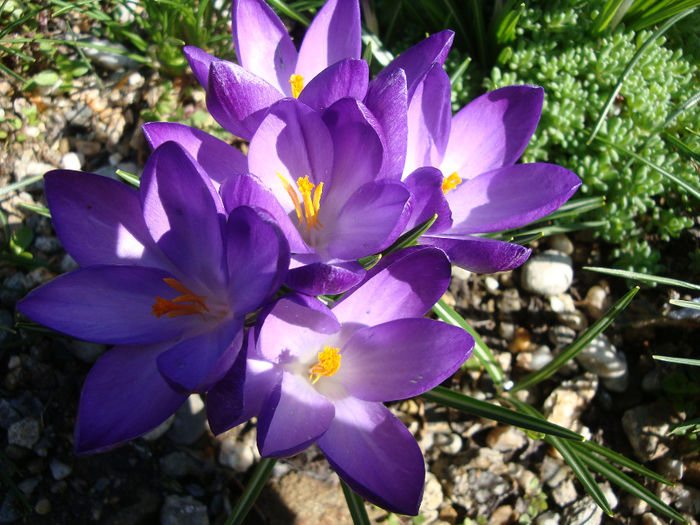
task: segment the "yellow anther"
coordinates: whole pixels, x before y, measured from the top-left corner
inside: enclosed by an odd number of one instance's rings
[[[206,296],[198,296],[177,280],[173,278],[163,278],[164,281],[168,286],[183,294],[171,300],[160,297],[155,297],[155,302],[152,307],[152,315],[160,318],[163,314],[167,317],[178,317],[184,315],[198,314],[203,316],[205,311],[210,311],[205,303]]]
[[[332,376],[337,372],[340,366],[341,356],[337,348],[326,346],[323,351],[318,354],[318,360],[320,361],[311,368],[309,378],[314,385],[322,376]]]
[[[458,176],[457,172],[453,172],[452,174],[445,178],[442,183],[442,190],[445,195],[450,191],[456,188],[463,180]]]
[[[289,82],[291,85],[292,90],[292,94],[294,98],[298,98],[303,88],[304,81],[302,75],[294,74],[290,76]]]
[[[320,207],[320,203],[323,187],[323,182],[316,185],[309,181],[308,175],[297,179],[297,186],[301,194],[301,200],[292,185],[279,173],[278,174],[284,187],[292,200],[300,226],[306,221],[306,232],[312,227],[319,230],[323,225],[318,219]]]

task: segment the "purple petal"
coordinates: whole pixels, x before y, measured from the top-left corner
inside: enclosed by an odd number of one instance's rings
[[[422,497],[425,473],[423,456],[414,438],[402,423],[383,405],[348,397],[335,403],[335,417],[326,433],[318,440],[318,444],[333,468],[345,483],[365,499],[391,512],[409,515],[417,515]]]
[[[420,318],[396,320],[356,331],[342,349],[342,363],[334,378],[341,382],[352,396],[368,401],[389,401],[417,396],[438,385],[453,374],[470,355],[474,344],[473,338],[462,329],[435,320]]]
[[[209,69],[212,62],[219,60],[214,56],[195,46],[184,46],[183,52],[197,80],[206,91],[208,83]]]
[[[235,319],[223,322],[206,332],[182,341],[159,355],[157,361],[159,371],[173,389],[180,392],[204,392],[208,390],[225,375],[237,358],[243,341],[243,324],[241,320]]]
[[[290,76],[294,73],[297,60],[297,52],[290,38],[284,25],[271,8],[263,0],[234,0],[232,8],[232,24],[233,38],[238,59],[242,67],[260,77],[278,89],[287,96],[291,96]]]
[[[157,247],[150,235],[143,220],[138,192],[129,186],[101,176],[77,171],[54,170],[44,176],[46,194],[56,232],[63,245],[80,266],[100,264],[140,264],[163,268],[171,268],[170,264]]]
[[[410,214],[409,202],[410,192],[401,182],[390,180],[381,180],[363,185],[352,195],[339,212],[334,223],[326,225],[322,231],[328,235],[328,253],[332,257],[344,260],[356,259],[377,253],[391,244],[403,231]]]
[[[333,419],[335,410],[333,403],[317,392],[310,382],[288,372],[283,372],[280,384],[274,387],[264,402],[258,417],[257,441],[261,456],[288,457],[302,451],[315,441],[327,430]]]
[[[303,358],[307,355],[312,354],[329,335],[335,333],[340,329],[340,325],[332,312],[315,298],[313,302],[317,303],[317,307],[313,308],[290,299],[282,298],[275,305],[265,319],[258,337],[258,350],[265,359],[275,363],[283,362],[292,357]]]
[[[154,240],[171,262],[189,278],[200,282],[213,290],[219,289],[225,282],[223,245],[219,210],[223,211],[223,206],[209,179],[201,173],[189,154],[174,142],[166,142],[153,152],[145,165],[140,188],[144,219]]]
[[[454,33],[448,29],[432,35],[410,48],[395,59],[378,74],[374,82],[376,82],[400,68],[406,72],[408,99],[410,101],[418,83],[433,64],[443,65],[454,38]]]
[[[329,181],[333,159],[333,144],[329,131],[316,112],[294,99],[285,99],[274,105],[251,141],[249,149],[248,158],[250,172],[259,177],[266,186],[271,189],[287,213],[293,213],[295,208],[291,199],[280,180],[280,175],[296,188],[297,179],[307,176],[313,184]],[[324,186],[324,195],[328,191]]]
[[[263,210],[274,220],[282,231],[289,244],[292,253],[307,253],[309,249],[294,224],[270,189],[263,185],[257,177],[249,174],[245,175],[235,175],[228,178],[222,185],[220,191],[226,211],[241,206],[249,206],[257,210]]]
[[[289,249],[287,241],[274,223],[264,219],[250,207],[238,207],[230,213],[225,232],[229,277],[229,303],[235,306],[235,316],[242,317],[261,306],[263,302],[271,298],[278,290],[286,274],[289,264]]]
[[[425,235],[419,240],[423,244],[435,246],[445,251],[451,263],[473,272],[482,273],[491,273],[511,270],[520,266],[527,260],[532,250],[517,244],[485,238],[470,236]]]
[[[482,173],[499,167],[511,165],[519,158],[526,147],[538,123],[542,108],[544,91],[541,87],[521,85],[523,86],[510,86],[495,90],[478,97],[457,113],[452,120],[450,137],[441,167],[443,173],[449,174],[456,172],[464,180],[473,178]]]
[[[304,87],[299,96],[299,101],[316,110],[322,111],[341,98],[348,97],[363,100],[367,92],[369,73],[368,64],[363,60],[347,59],[338,62],[323,70]]]
[[[163,278],[172,278],[171,274],[158,269],[133,266],[106,266],[96,265],[74,271],[60,276],[31,292],[16,305],[19,311],[33,320],[53,329],[81,339],[108,344],[142,344],[158,342],[176,338],[201,324],[199,315],[182,316],[175,319],[165,316],[159,318],[151,313],[156,297],[171,299],[179,294],[164,282]]]
[[[581,184],[581,180],[572,172],[558,165],[542,163],[513,165],[488,172],[466,181],[448,193],[446,197],[452,210],[453,226],[448,232],[458,234],[495,232],[522,226],[546,215],[557,209],[572,196]]]
[[[211,64],[208,81],[206,102],[209,111],[214,119],[225,129],[235,135],[249,141],[267,113],[270,106],[282,97],[282,93],[272,85],[241,67],[233,63],[222,61],[216,61]]]
[[[245,411],[245,397],[247,369],[247,355],[246,342],[244,342],[236,360],[224,377],[220,380],[206,393],[206,412],[210,428],[215,435],[222,433],[243,421],[242,417]]]
[[[327,0],[324,5],[315,17],[306,32],[300,48],[295,72],[303,77],[307,83],[327,67],[343,59],[361,57],[361,33],[359,4],[357,0]]]
[[[403,182],[412,193],[411,210],[411,217],[406,227],[407,231],[421,224],[437,213],[438,217],[431,227],[427,232],[441,232],[452,226],[451,211],[442,188],[443,176],[439,169],[431,167],[426,167],[415,170]]]
[[[342,293],[359,283],[365,275],[365,271],[361,265],[354,261],[339,263],[327,263],[317,262],[290,269],[284,284],[294,290],[311,295],[326,295]]]
[[[400,68],[389,74],[381,77],[371,83],[364,103],[377,120],[383,132],[385,150],[382,167],[378,176],[380,178],[400,178],[407,153],[407,119],[408,103],[405,72]]]
[[[237,149],[223,141],[199,129],[177,123],[161,122],[152,122],[142,125],[144,134],[151,148],[155,149],[166,141],[175,141],[194,158],[212,180],[220,184],[231,175],[247,173],[247,158]]]
[[[436,165],[444,154],[450,134],[451,112],[451,87],[449,77],[439,64],[434,64],[417,87],[408,109],[408,126],[407,151],[404,174],[408,174],[417,168]]]
[[[380,270],[371,273],[368,279],[341,299],[332,310],[341,323],[355,323],[372,326],[397,319],[421,317],[434,305],[447,289],[451,276],[451,267],[443,251],[423,247],[398,251],[376,265]]]
[[[89,372],[82,389],[75,431],[75,450],[78,455],[105,451],[124,442],[137,437],[154,428],[171,416],[186,399],[187,395],[174,392],[161,377],[156,366],[156,357],[163,349],[162,345],[124,346],[113,348],[98,359]]]

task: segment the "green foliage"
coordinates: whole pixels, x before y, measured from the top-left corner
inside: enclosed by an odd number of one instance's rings
[[[532,1],[520,19],[512,55],[492,71],[485,84],[489,90],[512,84],[537,84],[546,89],[545,107],[539,126],[523,158],[525,162],[546,161],[562,165],[577,173],[584,181],[578,196],[605,196],[607,205],[591,215],[604,221],[597,230],[603,239],[616,245],[612,255],[619,266],[652,272],[660,270],[659,254],[651,242],[676,237],[693,223],[693,208],[698,202],[651,166],[655,165],[690,185],[697,185],[697,164],[693,157],[675,146],[673,139],[682,142],[689,150],[697,152],[700,147],[697,125],[700,112],[697,104],[690,104],[673,119],[666,119],[697,90],[698,71],[696,65],[685,57],[681,49],[672,50],[665,46],[665,38],[655,39],[633,67],[601,128],[601,135],[616,147],[596,141],[588,146],[589,134],[615,85],[634,55],[651,33],[647,31],[634,32],[620,25],[615,32],[591,40],[598,12],[592,3],[582,3],[575,0],[559,0],[552,2]],[[642,162],[620,151],[632,152],[649,162]],[[687,18],[697,20],[697,13]]]

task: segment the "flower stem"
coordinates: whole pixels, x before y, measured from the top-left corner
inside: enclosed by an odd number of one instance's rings
[[[245,517],[254,504],[265,483],[269,477],[276,462],[276,458],[261,458],[246,487],[231,513],[226,520],[225,525],[237,525],[242,523]]]

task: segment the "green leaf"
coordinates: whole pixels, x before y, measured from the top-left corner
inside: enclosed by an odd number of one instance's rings
[[[341,480],[341,485],[354,525],[370,525],[370,521],[365,508],[363,498],[358,495]]]
[[[20,201],[15,204],[20,207],[46,217],[51,218],[50,212],[48,208],[27,203]]]
[[[469,413],[525,429],[549,435],[554,435],[576,440],[583,440],[582,436],[568,429],[539,418],[476,399],[466,395],[441,386],[439,386],[421,395],[424,399]]]
[[[652,358],[659,361],[667,362],[692,366],[700,366],[700,360],[696,359],[680,358],[669,356],[656,355],[652,355]]]
[[[0,196],[15,191],[19,189],[30,185],[38,181],[43,179],[43,175],[44,174],[25,178],[15,183],[7,185],[1,188],[0,189]]]
[[[532,386],[542,381],[555,373],[567,362],[572,359],[586,347],[590,342],[607,328],[613,321],[627,306],[639,290],[639,287],[634,287],[621,298],[597,321],[591,326],[573,343],[542,368],[530,374],[517,383],[509,392],[515,392]]]
[[[608,448],[591,441],[583,441],[579,444],[584,448],[601,455],[608,459],[641,475],[667,485],[673,486],[673,483],[667,480],[662,476],[628,458]]]
[[[132,185],[137,188],[141,187],[140,186],[140,178],[135,175],[120,169],[116,169],[116,174],[128,183]]]
[[[30,226],[22,226],[13,233],[10,238],[9,245],[12,251],[17,255],[22,254],[30,245],[33,239],[33,232]]]
[[[695,284],[688,282],[675,279],[636,272],[631,271],[600,267],[594,267],[584,266],[583,269],[595,272],[611,275],[628,279],[637,280],[652,284],[662,284],[670,286],[676,286],[690,289],[700,291],[700,285]]]
[[[246,486],[244,492],[240,497],[231,513],[225,521],[225,525],[240,525],[254,504],[258,496],[269,477],[276,462],[276,458],[261,458]]]
[[[455,310],[445,303],[441,298],[432,309],[439,319],[449,324],[460,327],[469,333],[475,340],[474,354],[494,382],[497,387],[501,387],[504,382],[504,375],[491,351],[478,334]]]
[[[40,86],[45,87],[53,86],[55,84],[60,80],[59,74],[55,71],[51,70],[45,70],[33,76],[31,80]]]
[[[437,218],[437,214],[434,215],[422,223],[399,237],[392,245],[381,252],[382,255],[386,255],[412,245],[417,241],[417,239],[431,227]]]
[[[692,301],[689,301],[672,299],[668,301],[670,302],[669,303],[675,306],[676,306],[698,310],[700,310],[700,303]]]

